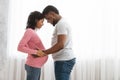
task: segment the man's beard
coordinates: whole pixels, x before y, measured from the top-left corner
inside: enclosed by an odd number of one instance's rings
[[[52,25],[55,26],[56,25],[58,21],[56,20],[54,20]]]

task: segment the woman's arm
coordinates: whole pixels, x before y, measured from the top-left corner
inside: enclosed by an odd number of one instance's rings
[[[17,47],[18,51],[20,51],[26,53],[32,54],[36,54],[37,52],[37,50],[31,49],[28,47],[28,44],[29,40],[33,37],[31,36],[35,33],[30,29],[27,29],[25,33],[24,34],[24,35],[18,45],[18,49]]]

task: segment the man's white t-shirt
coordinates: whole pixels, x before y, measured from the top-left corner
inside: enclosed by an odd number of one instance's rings
[[[70,27],[66,21],[62,18],[61,18],[55,26],[55,29],[53,35],[52,42],[52,46],[56,44],[57,42],[57,36],[63,34],[67,36],[66,42],[65,43],[64,48],[57,52],[52,54],[54,61],[68,60],[75,58],[74,53],[73,55],[72,44],[72,37],[71,39],[72,35],[71,37],[71,31]]]

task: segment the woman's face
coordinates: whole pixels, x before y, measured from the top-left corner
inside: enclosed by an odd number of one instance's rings
[[[37,28],[41,28],[43,25],[44,19],[40,19],[39,21],[38,19],[36,26]]]

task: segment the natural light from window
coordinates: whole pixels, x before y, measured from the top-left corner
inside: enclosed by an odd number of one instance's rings
[[[9,22],[9,27],[8,40],[9,38],[8,45],[8,52],[10,56],[14,56],[14,57],[18,56],[22,57],[25,55],[23,54],[18,54],[21,53],[17,51],[17,47],[18,43],[23,35],[26,26],[27,18],[30,12],[37,10],[38,11],[42,12],[43,8],[48,5],[52,5],[56,6],[59,10],[61,15],[67,19],[70,24],[72,29],[73,43],[73,47],[75,55],[79,58],[85,58],[83,59],[94,58],[116,58],[120,56],[120,10],[119,8],[120,6],[118,2],[120,1],[118,0],[72,0],[26,0],[10,0]],[[51,43],[52,32],[54,28],[49,24],[45,21],[45,23],[41,30],[38,31],[38,33],[44,44],[46,48],[49,48]]]

